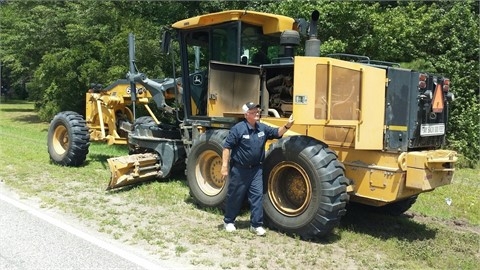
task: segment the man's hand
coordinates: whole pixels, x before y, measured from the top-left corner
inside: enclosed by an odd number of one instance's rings
[[[289,128],[293,125],[294,121],[293,114],[290,115],[290,116],[287,124]]]
[[[224,180],[227,178],[229,169],[228,170],[228,165],[230,157],[230,149],[226,148],[225,147],[222,151],[222,165],[221,170],[222,180]]]
[[[281,126],[278,130],[278,136],[280,137],[284,135],[288,130],[289,129],[293,126],[294,121],[293,114],[289,116],[289,118],[287,123],[282,127]]]
[[[225,180],[227,178],[228,174],[228,166],[223,166],[222,164],[221,170],[222,180]]]

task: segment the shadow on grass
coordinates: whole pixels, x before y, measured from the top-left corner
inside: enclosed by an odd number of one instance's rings
[[[12,120],[18,122],[35,123],[39,123],[46,122],[41,120],[35,112],[33,108],[0,108],[0,111],[8,113],[35,113],[33,114],[23,115],[17,116],[12,118]],[[23,104],[20,102],[15,102],[13,103],[9,103],[12,104]],[[26,103],[28,102],[24,102],[22,103]]]
[[[34,111],[33,107],[32,109],[22,108],[1,108],[0,111],[9,112],[34,112]]]
[[[100,163],[103,168],[108,168],[108,164],[107,159],[111,158],[128,155],[126,151],[126,145],[108,145],[104,142],[90,141],[90,151],[88,155],[89,159],[85,162],[85,166],[91,162],[96,162]],[[103,150],[107,151],[111,154],[106,154],[102,153]],[[111,148],[107,150],[106,148]]]
[[[31,101],[15,99],[5,99],[3,95],[2,94],[1,104],[33,104],[33,102]]]
[[[81,165],[75,166],[81,168],[86,167],[90,165],[90,163],[95,163],[97,162],[101,164],[102,168],[107,169],[109,168],[107,160],[110,158],[115,157],[115,156],[105,154],[89,153],[88,155],[88,159],[85,160]],[[53,163],[50,159],[50,163],[53,164]]]
[[[89,153],[88,156],[89,158],[90,159],[85,161],[83,166],[87,166],[91,162],[97,162],[101,164],[102,168],[109,168],[107,160],[110,158],[116,157],[115,156],[104,154],[93,153]]]
[[[304,241],[321,244],[330,244],[338,242],[341,238],[342,232],[347,231],[359,234],[369,235],[376,238],[384,240],[395,238],[401,240],[409,241],[435,239],[437,232],[435,228],[430,228],[426,225],[418,223],[414,221],[406,215],[396,216],[390,216],[373,212],[367,208],[359,206],[350,206],[349,204],[347,215],[342,218],[338,227],[331,232],[324,236],[311,239],[302,239],[298,236],[293,234],[286,234],[287,236]],[[184,202],[195,205],[197,209],[220,215],[223,217],[223,210],[220,208],[207,208],[199,206],[192,197],[188,197]],[[237,229],[248,229],[250,225],[249,220],[238,220],[235,222]],[[239,217],[244,215],[249,212],[249,208],[248,203],[245,203],[239,215]],[[282,231],[274,228],[269,229],[282,234]],[[219,230],[223,230],[223,223],[217,226]]]
[[[363,207],[360,205],[349,205],[347,213],[342,219],[339,229],[345,231],[349,231],[361,234],[366,234],[376,238],[385,240],[393,238],[410,241],[432,239],[436,237],[437,230],[416,222],[405,215],[395,216],[391,216],[373,212],[367,207]]]
[[[289,237],[303,241],[321,244],[331,244],[339,241],[341,237],[336,231],[330,233],[323,237],[319,237],[311,239],[301,239],[300,236],[293,234],[289,234],[268,225],[265,219],[264,227],[268,228],[270,231],[285,235],[285,236]],[[218,215],[219,217],[219,225],[217,225],[217,229],[220,231],[224,230],[223,219],[225,204],[222,204],[222,206],[216,208],[212,207],[203,207],[196,202],[190,195],[189,197],[185,199],[186,203],[194,205],[199,210]],[[248,230],[250,226],[250,207],[248,201],[245,199],[243,205],[239,213],[235,222],[236,229],[244,230]],[[241,218],[239,217],[243,217],[247,215],[247,219]]]
[[[40,119],[37,114],[32,114],[34,115],[26,115],[18,116],[12,119],[17,122],[24,122],[33,124],[42,123],[47,123],[47,122],[40,120]]]

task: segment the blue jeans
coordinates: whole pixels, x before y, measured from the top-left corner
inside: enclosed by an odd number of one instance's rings
[[[253,168],[243,168],[234,166],[230,169],[229,176],[229,183],[226,198],[226,204],[224,218],[224,223],[234,223],[235,220],[241,209],[245,196],[248,196],[248,200],[250,204],[251,211],[250,222],[252,227],[258,227],[263,225],[263,207],[262,203],[263,199],[263,170],[261,165]]]

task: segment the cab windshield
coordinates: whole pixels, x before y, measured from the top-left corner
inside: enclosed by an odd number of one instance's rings
[[[270,64],[272,59],[278,57],[278,49],[279,37],[263,35],[261,27],[247,24],[239,22],[232,22],[187,32],[184,34],[187,47],[189,73],[207,69],[210,60],[238,64],[251,65]]]

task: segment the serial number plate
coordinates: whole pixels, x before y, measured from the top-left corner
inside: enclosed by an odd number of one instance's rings
[[[423,124],[421,125],[420,136],[424,137],[431,136],[444,135],[445,133],[445,125],[442,123],[438,123],[440,124]]]

